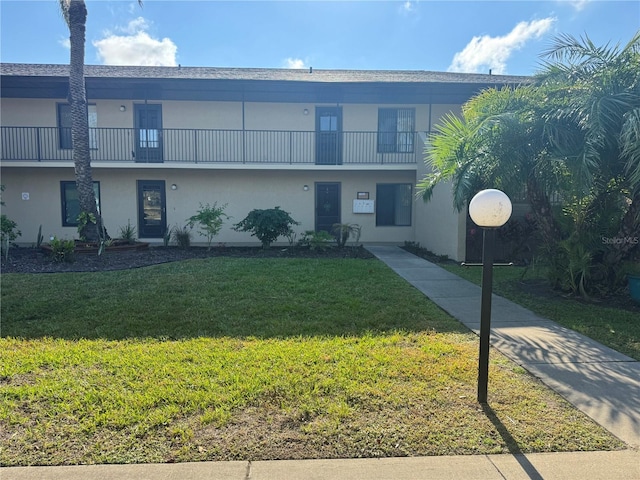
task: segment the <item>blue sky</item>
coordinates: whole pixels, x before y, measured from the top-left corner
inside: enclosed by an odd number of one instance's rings
[[[558,34],[587,35],[597,44],[628,42],[640,28],[640,1],[575,0],[521,1],[318,1],[187,1],[145,0],[142,8],[134,1],[88,0],[86,63],[93,64],[296,68],[422,70],[474,72],[521,75],[533,74],[540,66],[540,55]],[[69,63],[68,30],[59,11],[58,0],[0,0],[0,61],[5,62],[36,63]]]

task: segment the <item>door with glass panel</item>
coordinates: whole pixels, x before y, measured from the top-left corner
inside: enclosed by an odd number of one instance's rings
[[[342,164],[342,107],[316,107],[316,164],[323,165],[338,165]]]
[[[135,158],[136,162],[147,163],[158,163],[163,161],[162,109],[161,104],[134,104],[135,130]]]
[[[315,231],[325,231],[332,234],[333,225],[341,223],[341,184],[337,182],[317,182],[315,186]]]
[[[167,227],[166,214],[165,181],[159,180],[137,180],[138,202],[138,230],[140,238],[163,238]]]

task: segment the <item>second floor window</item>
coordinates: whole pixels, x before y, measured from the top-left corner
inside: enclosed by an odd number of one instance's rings
[[[378,112],[378,153],[412,153],[414,149],[415,119],[415,109],[409,108],[380,108]]]
[[[72,127],[70,105],[66,103],[59,103],[57,106],[57,116],[59,144],[60,149],[72,149],[71,125]],[[97,149],[97,114],[96,105],[88,105],[89,137],[89,147],[92,149]]]

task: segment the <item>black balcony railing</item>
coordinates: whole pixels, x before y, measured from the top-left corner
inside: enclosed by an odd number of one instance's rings
[[[315,164],[330,165],[353,164],[415,164],[420,150],[416,132],[404,132],[396,134],[396,143],[388,132],[332,132],[333,138],[326,138],[326,134],[307,131],[206,130],[202,129],[177,129],[145,130],[121,128],[95,128],[90,130],[91,162],[186,163],[288,164]],[[72,150],[61,146],[68,146],[68,130],[52,127],[1,127],[1,159],[5,161],[45,162],[72,161]]]

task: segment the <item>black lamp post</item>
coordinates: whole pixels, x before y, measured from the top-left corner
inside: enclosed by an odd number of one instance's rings
[[[495,230],[505,224],[511,216],[512,210],[512,203],[506,194],[499,190],[493,189],[488,189],[481,191],[473,197],[469,205],[469,214],[475,224],[483,229],[483,241],[481,309],[479,357],[478,376],[478,386],[477,399],[479,403],[487,404],[489,354],[491,313],[492,279],[493,267]]]

